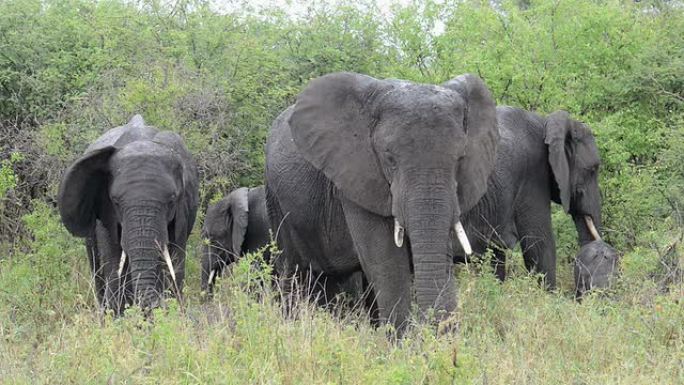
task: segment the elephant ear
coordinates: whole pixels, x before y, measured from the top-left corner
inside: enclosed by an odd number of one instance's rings
[[[371,131],[373,126],[373,117],[369,107],[379,91],[392,85],[367,76],[353,73],[334,73],[314,79],[298,97],[289,121],[294,142],[303,157],[326,175],[342,193],[349,200],[372,212],[385,216],[391,215],[391,202],[390,187],[380,167],[372,145]]]
[[[181,171],[179,176],[182,187],[183,195],[179,200],[176,215],[175,227],[174,231],[175,235],[175,239],[186,239],[189,235],[193,227],[196,215],[199,197],[198,194],[198,172],[196,164],[192,156],[188,151],[180,135],[169,131],[158,131],[153,128],[149,128],[155,130],[152,141],[162,145],[174,151],[179,156],[180,168]],[[142,121],[142,117],[136,115],[129,124],[138,118]]]
[[[97,205],[102,196],[107,194],[107,187],[110,174],[108,163],[110,158],[116,150],[112,145],[85,154],[67,169],[60,183],[58,195],[58,207],[62,221],[69,232],[75,236],[82,237],[88,236],[94,227]]]
[[[458,176],[458,195],[461,212],[464,213],[473,208],[487,190],[487,182],[496,162],[496,151],[499,140],[499,134],[496,116],[496,104],[489,90],[480,78],[471,74],[463,74],[443,84],[443,86],[458,92],[465,102],[464,119],[464,127],[467,137],[467,144],[465,156],[459,161]]]
[[[548,116],[545,126],[545,143],[548,148],[548,160],[558,187],[561,203],[566,213],[570,211],[571,191],[569,155],[569,148],[571,137],[571,123],[568,112],[563,111],[557,111]]]
[[[229,227],[233,229],[231,233],[233,251],[236,255],[240,254],[246,235],[248,222],[248,188],[242,187],[232,192],[229,196],[229,202],[231,211],[230,220],[231,222]]]

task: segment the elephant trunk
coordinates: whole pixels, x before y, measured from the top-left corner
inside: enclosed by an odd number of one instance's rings
[[[601,239],[601,228],[602,224],[601,215],[601,199],[598,181],[592,181],[578,189],[571,208],[571,212],[578,235],[578,239],[580,247],[592,241]]]
[[[203,245],[202,252],[202,261],[201,284],[201,291],[209,295],[213,292],[213,285],[219,270],[220,270],[220,249],[212,244]]]
[[[456,290],[452,276],[452,263],[447,254],[450,233],[454,223],[454,201],[451,197],[455,197],[443,186],[431,186],[416,198],[411,197],[407,200],[406,209],[408,221],[408,230],[413,258],[417,302],[420,310],[424,312],[430,308],[441,311],[451,312],[456,306]],[[446,315],[438,314],[438,319]]]
[[[124,215],[122,244],[129,262],[129,276],[135,302],[140,304],[144,308],[152,308],[159,305],[163,288],[162,272],[161,267],[165,262],[164,252],[167,247],[168,237],[164,228],[159,222],[162,217],[157,210],[151,210],[147,207],[143,209],[132,208]]]
[[[602,225],[600,204],[597,204],[583,210],[581,210],[577,213],[572,215],[578,235],[578,241],[581,247],[582,246],[595,240],[601,240],[601,227]]]

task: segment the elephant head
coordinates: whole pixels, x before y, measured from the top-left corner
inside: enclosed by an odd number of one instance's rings
[[[233,262],[240,256],[248,227],[248,188],[243,187],[236,190],[220,201],[210,206],[207,210],[202,231],[202,237],[208,242],[203,247],[201,289],[207,293],[211,293],[216,275],[220,273],[223,267]]]
[[[598,177],[600,162],[599,152],[594,138],[589,128],[582,123],[570,118],[568,113],[564,111],[557,111],[548,116],[545,127],[545,140],[548,150],[548,160],[553,173],[552,192],[552,199],[563,206],[564,210],[572,215],[578,234],[580,242],[583,245],[594,240],[600,240],[601,218],[601,200],[598,181]]]
[[[395,225],[394,237],[397,246],[402,248],[406,237],[410,243],[415,276],[415,287],[419,306],[423,311],[432,306],[449,310],[455,305],[454,289],[449,289],[451,261],[446,256],[451,231],[456,231],[465,250],[471,250],[459,217],[474,205],[485,192],[487,179],[494,165],[498,134],[494,101],[484,83],[474,75],[462,75],[443,86],[417,84],[395,80],[380,80],[355,73],[336,73],[314,79],[298,98],[289,121],[294,142],[303,157],[326,175],[338,189],[343,197],[375,215],[389,218]]]
[[[618,271],[619,255],[616,250],[606,243],[602,241],[594,241],[584,245],[580,250],[575,260],[574,267],[574,276],[576,292],[575,297],[579,299],[587,292],[592,289],[601,288],[608,288]]]
[[[58,204],[63,223],[73,235],[83,237],[94,237],[95,221],[99,221],[106,227],[114,249],[109,252],[120,257],[116,267],[119,279],[127,273],[135,300],[145,307],[157,306],[164,287],[163,276],[166,269],[173,285],[177,279],[169,250],[180,239],[183,246],[193,225],[196,199],[196,168],[186,152],[179,136],[169,132],[160,132],[144,124],[141,117],[137,116],[127,125],[110,131],[101,138],[109,139],[108,135],[119,135],[117,140],[112,140],[97,148],[90,148],[66,170],[59,187]]]

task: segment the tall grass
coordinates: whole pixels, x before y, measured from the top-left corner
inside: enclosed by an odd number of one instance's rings
[[[550,293],[541,290],[536,277],[523,272],[518,254],[514,252],[510,279],[500,285],[485,263],[458,268],[459,306],[451,321],[457,327],[445,335],[432,326],[414,322],[402,340],[387,337],[392,333],[385,327],[372,327],[364,311],[325,310],[299,297],[285,310],[279,292],[270,283],[270,267],[253,254],[235,264],[231,273],[219,281],[215,297],[209,304],[200,301],[197,257],[190,246],[186,300],[183,307],[172,301],[166,309],[157,309],[150,322],[134,307],[122,319],[98,312],[89,287],[88,268],[84,248],[61,228],[57,215],[50,207],[38,205],[37,211],[26,220],[34,235],[27,254],[18,253],[0,263],[0,382],[11,384],[468,384],[677,384],[684,382],[684,287],[681,281],[670,284],[664,292],[653,279],[646,279],[643,270],[633,267],[642,257],[639,252],[625,255],[621,280],[611,292],[589,296],[581,304],[573,301],[571,289]],[[36,293],[42,285],[50,289],[43,293]]]

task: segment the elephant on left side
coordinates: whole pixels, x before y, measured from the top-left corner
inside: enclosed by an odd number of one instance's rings
[[[127,304],[138,304],[145,310],[161,305],[163,293],[168,289],[177,297],[181,295],[183,287],[186,243],[194,224],[198,205],[198,172],[196,164],[179,135],[147,126],[140,115],[136,115],[125,125],[110,129],[89,146],[81,157],[68,167],[64,174],[59,188],[58,207],[64,226],[75,236],[85,238],[97,298],[101,306],[119,315]]]

